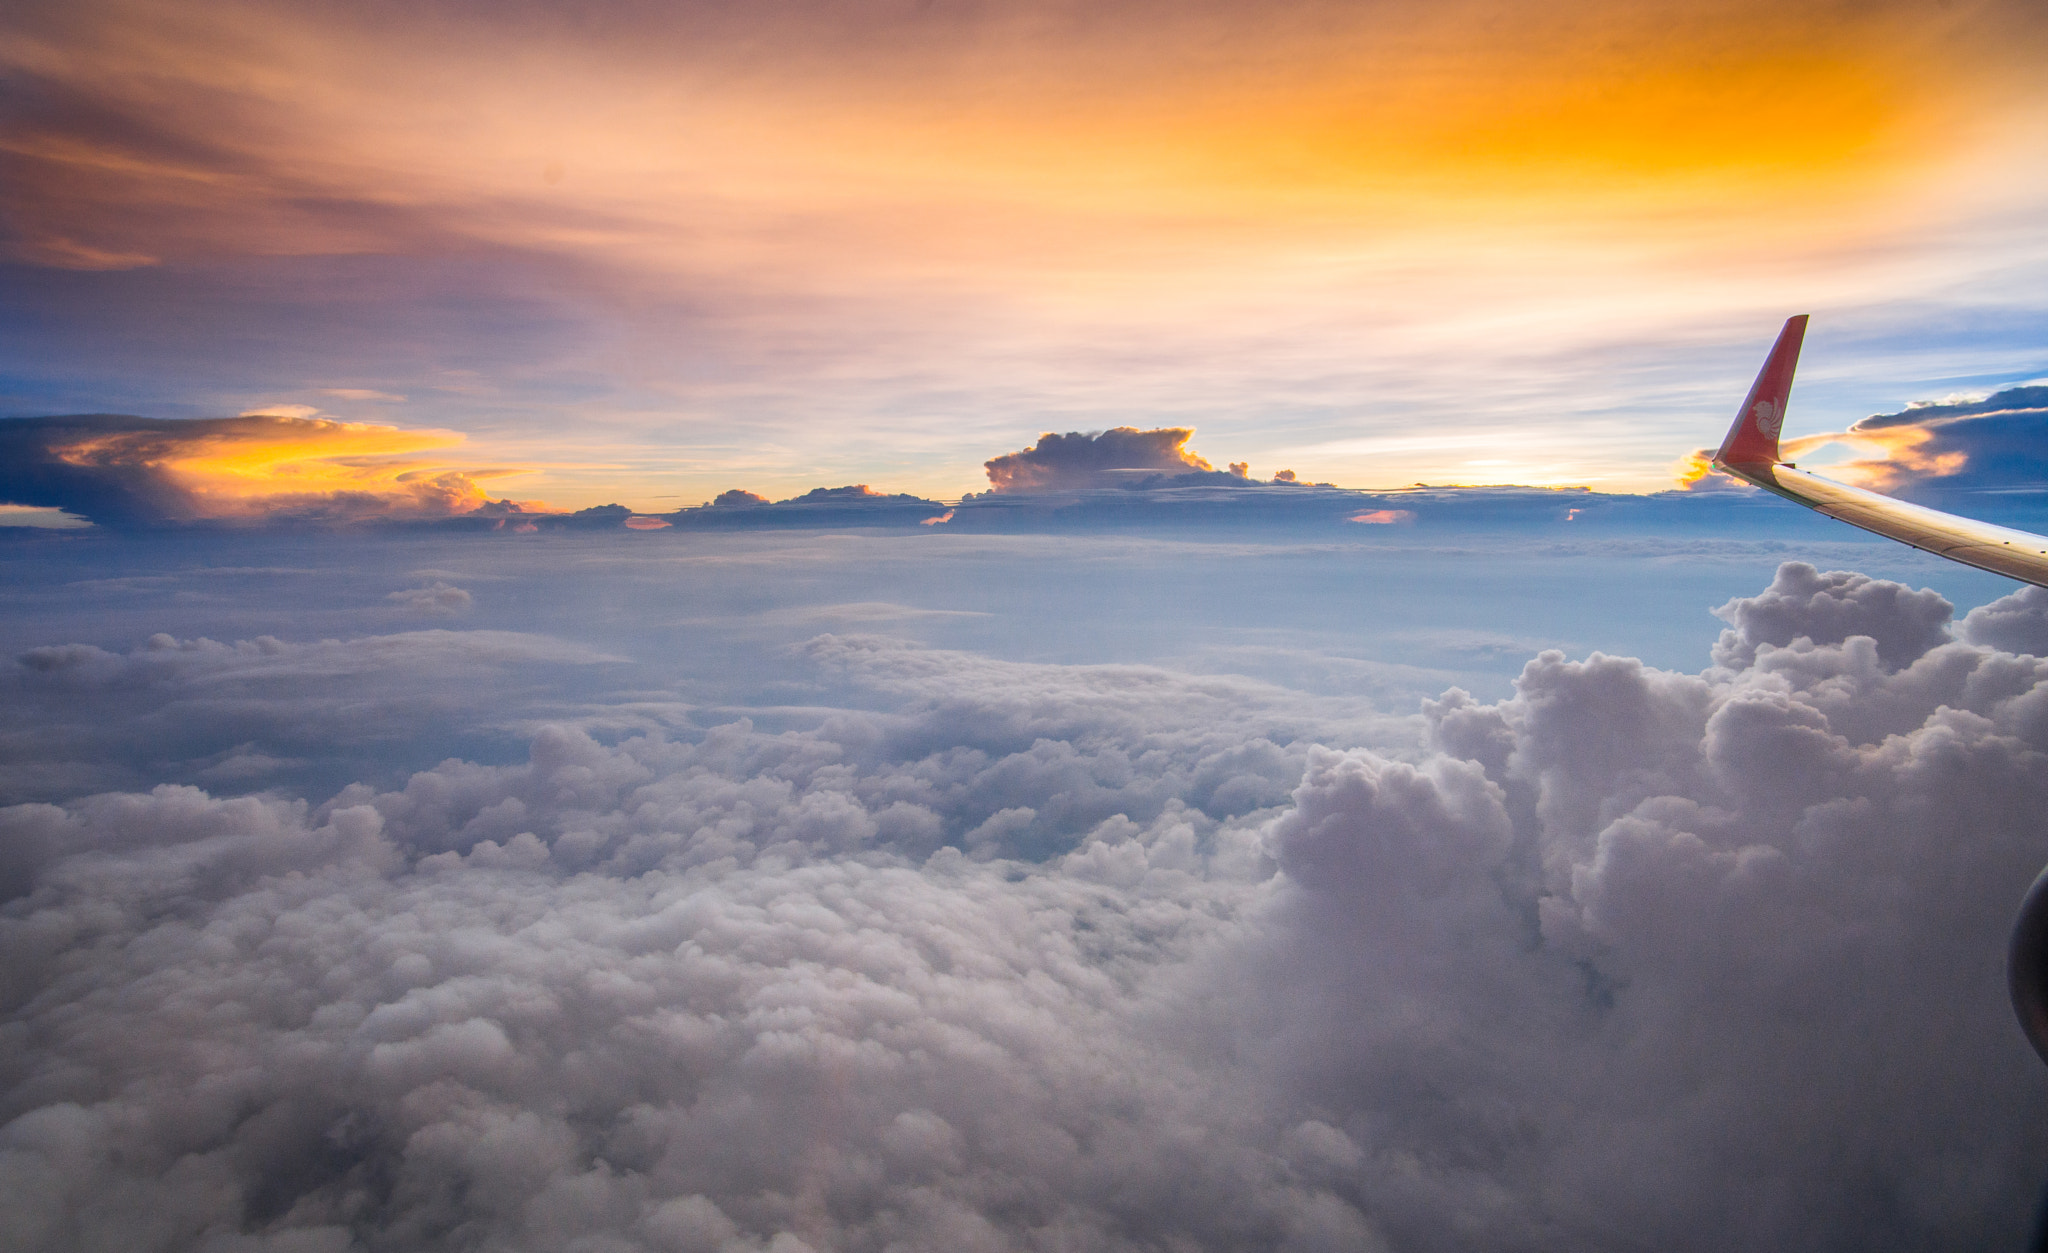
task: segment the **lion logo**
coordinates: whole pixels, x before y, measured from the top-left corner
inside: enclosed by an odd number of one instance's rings
[[[1774,440],[1778,438],[1783,418],[1782,411],[1768,399],[1759,401],[1753,406],[1752,411],[1758,431],[1766,437]]]

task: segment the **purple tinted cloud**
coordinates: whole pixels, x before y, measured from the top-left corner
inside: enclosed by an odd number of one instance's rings
[[[1191,428],[1163,428],[1148,430],[1120,427],[1098,432],[1044,433],[1033,446],[986,461],[985,466],[993,492],[1012,493],[1132,486],[1144,479],[1212,471],[1210,463],[1185,446],[1194,433]]]

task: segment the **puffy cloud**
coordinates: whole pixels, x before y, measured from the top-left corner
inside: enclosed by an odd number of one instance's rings
[[[1231,898],[1258,889],[1257,830],[1176,809],[1152,823],[1111,822],[1068,872],[921,855],[941,838],[934,817],[914,802],[860,794],[863,777],[829,741],[732,728],[695,747],[639,740],[610,750],[570,731],[542,733],[526,766],[490,770],[453,762],[388,795],[353,792],[319,808],[261,798],[219,802],[184,788],[6,811],[34,928],[5,929],[18,1019],[85,1057],[6,1129],[0,1170],[42,1198],[5,1219],[22,1248],[66,1237],[100,1168],[128,1177],[120,1201],[92,1207],[91,1233],[168,1246],[233,1235],[427,1242],[454,1226],[520,1246],[582,1238],[642,1249],[998,1245],[1014,1230],[1112,1238],[1117,1227],[1182,1229],[1209,1243],[1363,1225],[1342,1207],[1296,1215],[1282,1186],[1244,1210],[1230,1176],[1246,1164],[1187,1143],[1158,1161],[1132,1154],[1136,1140],[1186,1138],[1183,1087],[1205,1079],[1125,1029],[1127,993],[1163,955],[1185,957],[1228,926]],[[229,1042],[190,1032],[191,1049],[128,1051],[104,1019],[76,1034],[28,1008],[95,912],[116,900],[137,928],[172,899],[210,918],[164,948],[156,990],[194,1008],[237,995],[269,1024]],[[268,934],[259,963],[199,957],[215,927]],[[178,1013],[147,994],[129,1004],[165,1032]],[[1114,1110],[1139,1075],[1149,1113],[1136,1123]],[[249,978],[294,982],[311,993],[276,1003]],[[93,1095],[112,1067],[134,1082],[127,1099]],[[1220,1185],[1190,1214],[1177,1199],[1189,1180]],[[1219,857],[1252,873],[1210,875]]]
[[[999,493],[1038,492],[1156,484],[1162,475],[1176,477],[1194,472],[1214,472],[1209,462],[1184,446],[1194,433],[1191,428],[1142,429],[1118,427],[1098,432],[1044,433],[1033,447],[991,459],[984,463],[992,490]]]
[[[1316,1117],[1360,1152],[1345,1194],[1400,1247],[1942,1246],[2018,1240],[2037,1178],[2031,1167],[2003,1176],[1993,1161],[2039,1160],[2041,1080],[2009,1022],[1998,967],[2011,908],[2048,848],[2039,832],[2042,667],[1982,648],[1942,644],[1902,671],[1877,667],[1868,635],[1800,650],[1804,667],[1742,666],[1697,677],[1661,673],[1624,658],[1532,662],[1514,699],[1487,707],[1455,693],[1429,710],[1441,756],[1413,766],[1335,753],[1317,760],[1267,838],[1296,887],[1276,897],[1273,946],[1240,972],[1263,992],[1244,1012],[1244,1039],[1281,1035],[1275,1099],[1313,1097]],[[1862,621],[1881,635],[1910,636],[1926,619],[1910,598],[1890,596]],[[1863,738],[1839,729],[1853,710],[1890,713],[1901,729]],[[1934,1060],[1955,1082],[1922,1083],[1915,1069]],[[1970,1237],[1932,1214],[1972,1212]],[[1902,1198],[1880,1215],[1866,1201],[1876,1193]]]
[[[1746,665],[1755,662],[1760,646],[1787,647],[1799,639],[1822,645],[1839,644],[1855,635],[1871,638],[1882,663],[1894,668],[1907,665],[1945,641],[1953,607],[1937,593],[1847,571],[1821,572],[1803,561],[1782,564],[1769,588],[1757,596],[1735,598],[1714,611],[1731,625],[1714,647],[1714,661],[1724,665]]]
[[[733,722],[688,739],[543,730],[517,765],[448,761],[394,788],[354,785],[322,804],[167,787],[2,810],[7,1118],[0,1137],[9,1247],[433,1247],[672,1249],[1983,1247],[2019,1243],[2048,1150],[2048,1081],[2008,1015],[1999,967],[2010,909],[2048,851],[2036,817],[2048,799],[2048,664],[1974,639],[2030,608],[2018,597],[1940,640],[1947,603],[1893,584],[1788,565],[1765,592],[1726,607],[1735,641],[1712,670],[1680,675],[1621,657],[1540,655],[1502,702],[1447,692],[1410,733],[1321,748],[1258,709],[1247,684],[1133,667],[1030,666],[852,636],[813,640],[809,662],[858,682],[873,704],[788,733]],[[109,684],[132,662],[81,654],[69,663]]]
[[[218,419],[165,420],[113,415],[0,419],[0,502],[58,508],[111,527],[152,527],[175,523],[289,521],[330,524],[386,520],[422,520],[522,508],[488,498],[477,480],[516,471],[453,469],[418,457],[419,453],[461,442],[455,433],[356,424],[312,417],[304,406],[286,406],[293,412],[265,411]]]
[[[1961,623],[1961,636],[1973,643],[2017,654],[2048,656],[2048,589],[2030,586],[1972,610]]]

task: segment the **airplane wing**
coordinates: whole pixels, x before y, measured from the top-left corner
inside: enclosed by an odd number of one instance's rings
[[[1787,321],[1712,464],[1721,470],[1822,514],[1937,555],[2027,583],[2048,587],[2048,537],[1989,524],[1906,502],[1815,475],[1779,459],[1779,439],[1787,401],[1808,317],[1800,314]]]

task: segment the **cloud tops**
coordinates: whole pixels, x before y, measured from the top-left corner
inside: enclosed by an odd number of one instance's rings
[[[1034,446],[989,460],[984,464],[992,491],[1003,493],[1135,486],[1143,477],[1213,471],[1212,464],[1185,446],[1194,433],[1190,428],[1139,429],[1119,427],[1096,433],[1044,433]]]
[[[1764,593],[1730,602],[1716,666],[1692,675],[1611,656],[1538,655],[1499,703],[1448,691],[1380,750],[1320,746],[1216,681],[1136,668],[1019,665],[873,638],[819,636],[805,657],[865,694],[813,729],[772,733],[735,720],[691,740],[540,729],[518,764],[448,761],[391,789],[356,785],[320,803],[171,786],[4,808],[6,1099],[0,1166],[8,1247],[324,1249],[575,1245],[646,1251],[937,1248],[1546,1249],[2012,1245],[2025,1229],[2045,1153],[2043,1075],[2006,1009],[1997,963],[2012,903],[2048,853],[2035,818],[2048,800],[2048,669],[2002,645],[2048,637],[2036,596],[2010,596],[1948,630],[1946,601],[1890,583],[1790,564]],[[76,683],[159,660],[80,654]]]

